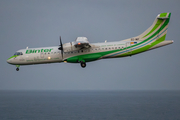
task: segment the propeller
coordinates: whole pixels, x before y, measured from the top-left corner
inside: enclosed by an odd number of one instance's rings
[[[60,37],[60,45],[58,46],[61,46],[57,49],[61,50],[62,60],[63,58],[63,51],[64,53],[63,49],[63,45],[61,39],[61,35]]]

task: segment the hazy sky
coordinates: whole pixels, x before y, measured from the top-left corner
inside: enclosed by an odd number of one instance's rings
[[[180,33],[180,0],[106,0],[91,0],[89,1],[83,0],[12,0],[0,0],[0,51],[1,55],[0,62],[0,90],[180,90],[180,41],[179,37]],[[62,36],[63,43],[74,41],[79,36],[84,36],[88,38],[89,42],[96,43],[94,42],[117,41],[136,36],[140,34],[148,28],[153,22],[156,16],[163,12],[171,12],[171,18],[166,38],[166,40],[174,40],[173,44],[136,55],[131,57],[110,59],[106,59],[88,63],[85,69],[81,68],[80,64],[64,63],[47,64],[23,66],[20,67],[20,71],[15,71],[16,67],[7,63],[6,60],[16,52],[17,50],[26,48],[37,47],[54,46],[59,45],[59,36]]]

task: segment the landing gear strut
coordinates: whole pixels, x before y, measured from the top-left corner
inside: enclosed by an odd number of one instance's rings
[[[17,69],[16,67],[16,71],[20,71],[19,70],[20,65],[16,65]]]
[[[86,67],[86,63],[84,62],[80,62],[82,68],[85,68]]]

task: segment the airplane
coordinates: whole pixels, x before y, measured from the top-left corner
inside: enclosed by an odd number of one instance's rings
[[[108,42],[106,41],[102,43],[90,43],[86,37],[78,37],[75,41],[63,44],[62,45],[61,35],[60,38],[60,45],[58,46],[48,47],[32,48],[28,48],[19,50],[12,56],[8,59],[7,58],[7,63],[14,65],[16,65],[16,70],[19,71],[20,64],[21,65],[32,65],[36,64],[57,63],[63,62],[70,63],[80,63],[81,67],[84,68],[86,67],[86,62],[96,61],[97,60],[109,58],[118,58],[135,55],[140,53],[154,49],[160,47],[173,43],[173,40],[165,40],[169,22],[170,20],[171,13],[160,13],[155,19],[153,23],[148,29],[138,36],[123,40],[114,42]]]

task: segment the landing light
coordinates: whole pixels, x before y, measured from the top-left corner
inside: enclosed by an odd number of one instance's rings
[[[48,57],[48,59],[51,59],[51,57]]]
[[[78,43],[79,46],[81,43]]]

